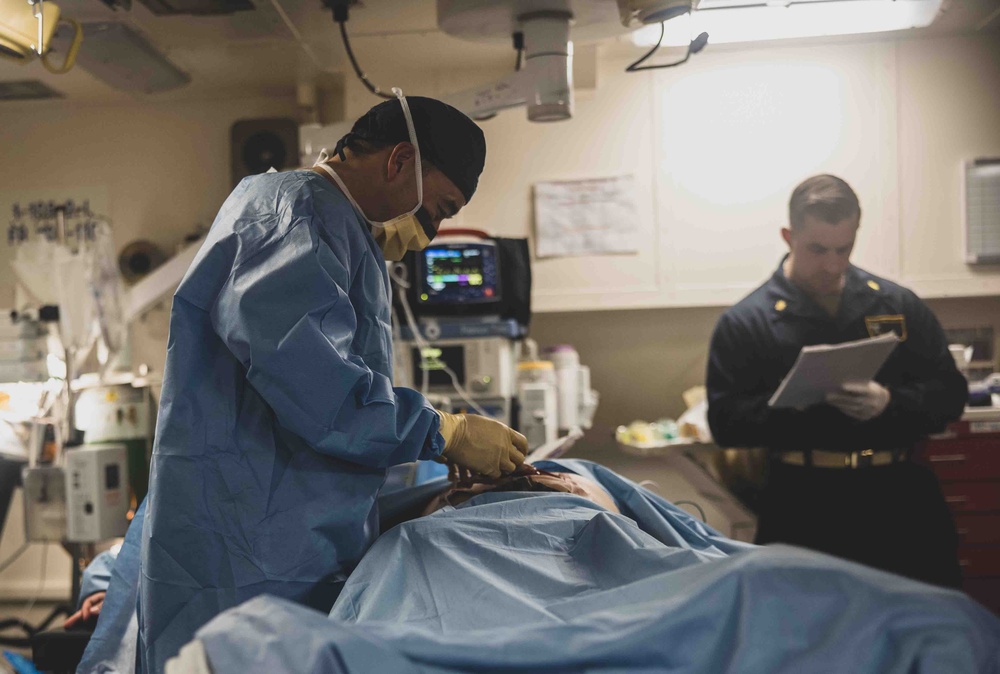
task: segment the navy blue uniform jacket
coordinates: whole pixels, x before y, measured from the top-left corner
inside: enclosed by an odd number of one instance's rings
[[[947,423],[960,417],[967,399],[967,384],[950,355],[944,333],[934,314],[912,291],[851,265],[848,270],[839,313],[835,319],[786,278],[781,264],[769,280],[721,316],[712,337],[707,371],[708,419],[716,443],[724,447],[763,447],[774,450],[824,449],[842,451],[909,448],[929,434],[943,430]],[[839,343],[875,336],[892,329],[903,340],[874,379],[891,391],[891,403],[881,416],[866,422],[855,421],[829,405],[818,405],[803,411],[769,409],[767,402],[793,365],[802,346]]]

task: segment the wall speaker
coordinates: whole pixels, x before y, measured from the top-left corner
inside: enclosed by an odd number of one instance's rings
[[[272,167],[279,171],[297,168],[299,161],[298,123],[294,120],[285,118],[244,120],[235,122],[231,129],[231,169],[233,188],[245,177],[266,172]]]
[[[129,243],[120,252],[118,260],[120,272],[127,283],[132,284],[140,280],[161,265],[167,259],[165,253],[157,246],[151,242],[143,240],[138,240]]]

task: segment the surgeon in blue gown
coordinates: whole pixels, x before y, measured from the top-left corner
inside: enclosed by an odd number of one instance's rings
[[[392,386],[389,284],[384,262],[429,245],[441,221],[456,214],[472,197],[485,161],[485,139],[475,122],[441,101],[398,94],[363,115],[329,158],[324,154],[312,169],[258,175],[244,179],[223,205],[205,242],[174,297],[167,356],[138,569],[118,569],[120,578],[137,578],[138,668],[158,673],[199,628],[218,613],[261,594],[276,595],[327,612],[345,580],[379,532],[376,498],[389,466],[416,460],[439,459],[471,472],[495,476],[515,470],[527,449],[524,437],[490,418],[439,413],[417,391]],[[128,592],[112,582],[106,602]],[[84,662],[114,660],[89,653]]]

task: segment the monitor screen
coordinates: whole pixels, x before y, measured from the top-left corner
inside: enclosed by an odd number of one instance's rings
[[[419,285],[417,297],[418,304],[426,306],[463,305],[497,303],[502,298],[498,266],[497,246],[491,242],[479,243],[458,243],[433,245],[420,253]]]

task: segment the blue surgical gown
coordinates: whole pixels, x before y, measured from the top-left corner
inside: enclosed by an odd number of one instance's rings
[[[85,590],[81,591],[81,597],[87,596],[89,589],[99,590],[106,589],[107,593],[99,615],[95,630],[89,641],[77,670],[80,674],[95,673],[130,673],[135,671],[139,652],[137,600],[141,542],[147,502],[145,499],[138,508],[126,534],[124,541],[108,575],[108,583],[105,588],[101,588],[102,569],[95,562],[90,569],[90,585],[84,580]]]
[[[112,573],[118,554],[118,549],[114,548],[97,555],[83,571],[81,581],[81,587],[76,606],[77,610],[81,608],[85,599],[98,592],[106,592],[110,583]]]
[[[324,611],[329,611],[346,577],[378,534],[377,495],[390,465],[439,456],[443,446],[437,414],[421,394],[392,386],[389,284],[382,254],[363,220],[339,190],[317,173],[304,170],[246,177],[224,203],[202,247],[174,297],[141,554],[139,609],[143,667],[156,673],[213,616],[265,592]]]

